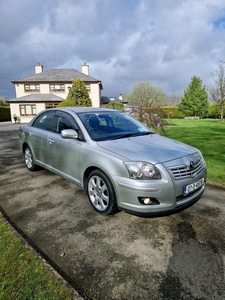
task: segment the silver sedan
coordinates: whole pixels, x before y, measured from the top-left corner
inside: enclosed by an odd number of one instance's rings
[[[199,200],[204,191],[207,172],[205,161],[199,150],[188,145],[158,135],[132,117],[120,111],[102,108],[66,107],[68,108],[50,109],[44,110],[36,116],[26,125],[21,126],[19,130],[19,144],[24,157],[25,165],[30,171],[34,171],[39,167],[44,168],[69,180],[86,191],[91,204],[96,211],[105,215],[113,214],[118,210],[123,210],[127,212],[141,216],[156,216],[170,214],[185,209]]]

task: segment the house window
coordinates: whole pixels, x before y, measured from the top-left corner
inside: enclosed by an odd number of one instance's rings
[[[25,92],[40,92],[40,85],[38,84],[27,84],[24,86]]]
[[[65,85],[63,84],[50,84],[49,87],[50,92],[65,92]]]
[[[89,93],[90,93],[91,90],[90,85],[91,84],[86,84],[86,87]]]
[[[52,108],[56,108],[59,103],[46,103],[45,106],[46,109]]]
[[[30,104],[26,105],[22,105],[18,106],[20,107],[20,115],[23,116],[32,116],[36,115],[37,111],[36,113],[36,105],[33,105]]]

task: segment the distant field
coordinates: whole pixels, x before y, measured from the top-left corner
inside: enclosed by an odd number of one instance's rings
[[[173,125],[166,127],[166,135],[171,138],[186,143],[195,147],[199,149],[202,153],[206,161],[207,166],[208,170],[208,179],[220,183],[225,183],[225,122],[222,123],[221,121],[212,119],[195,120],[175,119],[168,119],[167,121]]]

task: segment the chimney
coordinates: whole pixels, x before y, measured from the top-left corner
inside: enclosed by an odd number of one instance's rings
[[[42,73],[43,71],[43,67],[39,62],[35,67],[35,74]]]
[[[81,66],[82,68],[82,73],[88,76],[89,76],[89,65],[88,65],[84,62],[85,63]]]

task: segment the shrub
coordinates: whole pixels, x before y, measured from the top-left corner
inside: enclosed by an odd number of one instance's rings
[[[108,108],[114,109],[122,111],[124,111],[124,107],[123,103],[117,102],[113,102],[109,103],[105,106]]]
[[[163,114],[163,116],[160,115],[160,112],[159,115],[160,117],[176,119],[182,119],[184,117],[182,113],[179,111],[177,106],[162,106],[164,107],[160,108],[162,110]]]
[[[1,122],[5,121],[9,121],[11,120],[10,111],[10,107],[8,106],[0,106],[0,120]]]
[[[220,114],[221,114],[219,105],[217,103],[213,103],[209,105],[207,113],[207,117],[210,118],[216,118],[220,119]]]

